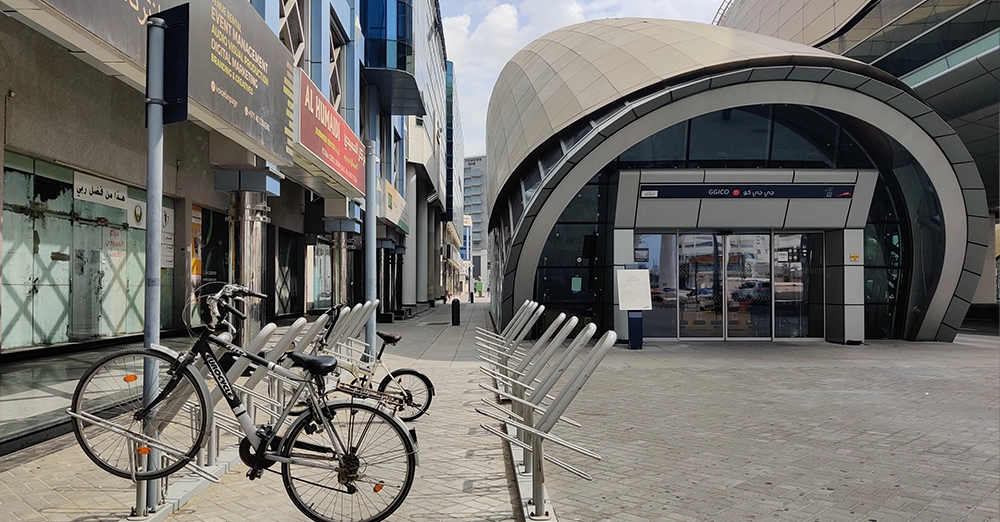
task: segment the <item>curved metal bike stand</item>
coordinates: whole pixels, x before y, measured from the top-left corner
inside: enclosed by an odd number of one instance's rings
[[[479,387],[492,393],[493,399],[481,399],[494,410],[476,407],[477,412],[501,423],[503,428],[481,423],[482,429],[501,438],[520,450],[520,460],[515,456],[519,490],[531,489],[531,497],[522,503],[525,516],[531,520],[555,520],[555,514],[545,487],[543,463],[547,461],[585,480],[593,479],[584,471],[544,453],[543,442],[554,443],[591,458],[601,460],[601,455],[551,434],[551,429],[559,421],[580,428],[579,423],[562,415],[618,339],[614,331],[607,331],[584,357],[583,352],[598,329],[592,323],[585,326],[573,340],[554,364],[550,364],[579,321],[575,316],[567,321],[565,314],[559,314],[534,344],[527,350],[521,348],[520,343],[545,308],[527,300],[501,335],[482,331],[477,343],[483,350],[481,372],[492,378],[492,384],[481,383]],[[576,359],[582,360],[577,368],[554,397],[549,394]],[[509,401],[509,409],[502,404]]]

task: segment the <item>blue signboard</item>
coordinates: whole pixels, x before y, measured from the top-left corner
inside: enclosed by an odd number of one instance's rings
[[[743,199],[770,199],[774,198],[803,199],[852,198],[855,189],[853,185],[786,184],[733,184],[697,184],[689,185],[657,184],[644,184],[640,186],[640,198],[653,199],[700,199],[704,198]]]

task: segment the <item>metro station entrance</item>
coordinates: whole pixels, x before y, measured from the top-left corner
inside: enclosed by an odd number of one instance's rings
[[[636,234],[636,261],[650,272],[653,309],[643,312],[644,337],[663,338],[732,340],[771,339],[783,337],[823,337],[823,233],[793,233],[747,232],[738,234],[706,233],[659,234]]]

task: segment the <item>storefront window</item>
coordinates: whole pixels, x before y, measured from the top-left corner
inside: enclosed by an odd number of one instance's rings
[[[303,305],[300,287],[301,282],[300,277],[303,265],[299,253],[301,238],[299,234],[283,229],[278,229],[277,273],[275,283],[275,300],[277,308],[276,313],[280,315],[303,312]]]
[[[145,229],[130,227],[126,208],[130,201],[140,199],[140,193],[123,185],[8,152],[5,156],[3,218],[3,305],[1,313],[3,349],[9,349],[138,333],[143,331],[145,273]],[[167,289],[166,295],[161,295],[161,304],[167,302],[162,318],[164,327],[171,328],[172,267],[161,269],[161,286]]]
[[[332,306],[332,266],[331,248],[329,244],[322,242],[307,246],[306,256],[314,261],[306,267],[312,271],[307,282],[307,308],[312,309],[326,309]]]

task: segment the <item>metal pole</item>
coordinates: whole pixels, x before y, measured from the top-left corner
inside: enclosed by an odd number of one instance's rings
[[[545,510],[544,477],[543,463],[544,459],[544,454],[542,450],[542,446],[543,438],[536,435],[532,437],[531,446],[531,455],[532,497],[534,505],[534,511],[532,519],[547,519],[548,515]]]
[[[149,513],[147,501],[147,497],[149,493],[147,481],[141,480],[136,481],[136,505],[132,513],[134,517],[146,517]],[[136,452],[137,467],[144,470],[148,464],[148,459],[149,455],[145,453],[140,453]]]
[[[378,209],[377,194],[378,173],[377,169],[376,144],[374,140],[366,140],[366,191],[365,200],[366,204],[364,228],[365,262],[365,300],[374,302],[377,298],[376,256],[377,240],[377,232],[376,225]],[[374,312],[367,320],[365,335],[367,346],[367,354],[374,360],[376,324]]]
[[[147,97],[146,101],[148,141],[147,146],[147,222],[145,242],[144,346],[149,347],[160,342],[160,297],[161,237],[162,215],[163,116],[164,96],[163,80],[165,27],[164,20],[150,17],[147,22],[148,31],[147,70]],[[158,388],[158,364],[154,358],[146,358],[144,364],[144,401],[149,402]],[[158,504],[159,480],[151,480],[146,491],[147,506],[154,509]],[[153,470],[159,461],[159,452],[155,449],[147,457],[148,467]]]

